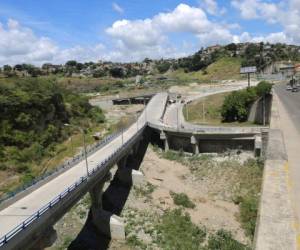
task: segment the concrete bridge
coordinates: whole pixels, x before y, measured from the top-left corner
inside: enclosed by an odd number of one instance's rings
[[[148,95],[144,95],[132,97],[125,98],[121,98],[113,99],[112,101],[113,105],[118,105],[135,104],[145,104],[149,102],[150,100],[154,95],[155,94],[150,94]]]
[[[115,238],[125,238],[123,222],[121,218],[102,208],[102,192],[104,183],[111,179],[110,170],[115,164],[119,167],[113,179],[125,185],[131,185],[135,177],[140,175],[139,169],[149,142],[159,143],[167,150],[171,148],[178,149],[178,145],[185,151],[196,153],[213,151],[221,147],[222,142],[230,142],[230,148],[244,149],[257,151],[259,148],[259,155],[261,148],[261,130],[250,128],[233,129],[216,127],[208,129],[198,128],[189,129],[179,128],[172,124],[164,124],[164,115],[167,109],[168,93],[161,93],[154,96],[148,104],[136,122],[125,131],[117,135],[107,144],[88,157],[88,174],[85,161],[81,161],[43,185],[17,200],[7,201],[5,208],[0,211],[0,249],[41,249],[51,245],[56,238],[53,226],[70,208],[88,192],[90,193],[92,202],[90,213],[91,220],[100,232]],[[218,141],[220,145],[212,143]],[[213,146],[204,147],[213,144]],[[227,146],[222,148],[227,149]]]

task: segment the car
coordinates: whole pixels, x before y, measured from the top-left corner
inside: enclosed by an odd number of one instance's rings
[[[298,86],[297,88],[296,86],[292,88],[292,92],[298,92]]]
[[[286,88],[287,91],[294,89],[289,85],[287,85]]]

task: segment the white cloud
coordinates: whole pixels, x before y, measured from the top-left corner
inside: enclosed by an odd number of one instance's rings
[[[236,28],[236,25],[221,24],[210,21],[202,8],[192,7],[186,4],[179,4],[173,11],[160,13],[151,18],[135,20],[121,20],[117,21],[110,27],[106,29],[106,33],[114,39],[115,39],[119,49],[126,55],[135,56],[136,60],[141,59],[146,56],[151,57],[165,56],[167,51],[170,53],[168,57],[172,57],[182,53],[174,48],[171,50],[167,50],[170,46],[170,42],[167,36],[171,33],[189,33],[200,39],[199,40],[199,46],[205,46],[211,43],[223,43],[232,42],[233,36],[230,31],[233,27]]]
[[[112,5],[113,10],[114,10],[120,14],[123,14],[124,13],[124,9],[119,5],[117,3],[113,2]]]
[[[216,0],[200,0],[199,3],[202,8],[208,13],[212,15],[224,15],[226,12],[227,11],[225,7],[220,8]]]
[[[0,24],[0,64],[7,63],[11,63],[30,62],[34,62],[51,61],[54,57],[58,50],[57,46],[49,39],[44,37],[37,37],[30,29],[23,27],[15,20],[9,19],[6,26]]]
[[[300,44],[300,26],[298,25],[300,22],[300,0],[290,0],[283,2],[275,3],[271,3],[267,1],[257,0],[233,0],[230,4],[241,12],[241,16],[246,19],[259,19],[264,20],[272,24],[277,24],[278,26],[284,28],[282,32],[275,33],[267,35],[268,38],[275,41],[278,39],[278,41],[286,41],[290,43]]]

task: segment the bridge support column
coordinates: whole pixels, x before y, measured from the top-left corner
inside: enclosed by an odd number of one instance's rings
[[[254,153],[255,157],[260,157],[262,154],[262,137],[260,135],[256,135],[255,137],[254,148]]]
[[[105,182],[110,180],[111,178],[111,173],[109,173],[109,175],[104,178],[100,183],[92,188],[89,192],[90,192],[91,200],[92,200],[91,211],[92,219],[93,223],[101,233],[113,239],[125,239],[125,231],[124,222],[121,217],[118,216],[113,214],[108,211],[103,210],[102,203],[102,199],[103,189]]]
[[[31,247],[30,250],[42,250],[46,248],[51,247],[53,245],[57,238],[57,234],[56,230],[52,227],[49,227],[47,230],[43,231],[43,235],[42,236],[34,245],[34,247]]]
[[[163,131],[162,130],[160,134],[160,138],[163,142],[164,140],[164,150],[167,151],[169,150],[169,145],[167,136],[165,132]]]
[[[129,166],[127,166],[128,162],[128,157],[125,157],[119,161],[118,164],[118,169],[116,173],[116,179],[122,184],[126,186],[137,185],[139,185],[143,183],[144,181],[144,176],[142,172],[132,168]]]
[[[199,154],[199,144],[197,139],[193,134],[191,138],[191,142],[193,149],[193,153],[195,154]]]

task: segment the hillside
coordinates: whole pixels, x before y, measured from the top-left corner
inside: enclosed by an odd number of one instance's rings
[[[0,193],[9,190],[13,187],[29,181],[47,170],[43,161],[47,158],[51,159],[63,149],[60,145],[63,142],[73,133],[78,133],[76,126],[83,126],[87,129],[93,127],[93,124],[104,123],[104,115],[101,109],[94,107],[90,105],[87,98],[69,91],[58,85],[55,81],[29,78],[27,79],[17,79],[6,82],[1,82],[0,87],[0,162]],[[73,128],[64,126],[67,123],[73,125]],[[76,138],[78,142],[82,139]]]
[[[209,65],[206,69],[193,72],[186,72],[182,69],[178,69],[168,74],[172,78],[174,78],[184,82],[189,81],[195,81],[199,82],[213,80],[220,80],[237,79],[241,78],[239,73],[241,65],[241,59],[239,58],[228,57],[224,57],[219,59],[215,62]]]
[[[265,43],[260,43],[241,43],[235,44],[233,43],[223,46],[218,45],[202,48],[191,56],[174,59],[161,59],[157,60],[146,58],[140,62],[123,63],[102,61],[94,62],[78,62],[74,60],[68,61],[64,64],[57,65],[48,63],[44,64],[40,67],[24,63],[15,65],[4,65],[0,70],[0,78],[19,77],[36,76],[55,76],[58,78],[71,78],[76,79],[80,78],[97,79],[110,82],[118,80],[130,79],[131,82],[135,82],[135,76],[142,76],[140,79],[150,76],[153,76],[170,72],[183,72],[187,73],[192,72],[191,76],[181,76],[191,78],[195,77],[201,79],[211,79],[211,74],[215,69],[218,74],[218,70],[213,67],[218,67],[218,63],[222,63],[239,61],[241,66],[256,66],[258,71],[262,71],[274,62],[283,61],[295,62],[300,61],[300,47],[295,45],[288,45],[279,43],[275,44]],[[217,62],[217,66],[213,66],[211,70],[209,68]],[[230,77],[230,73],[225,76],[225,79]],[[201,71],[205,77],[197,71]],[[144,83],[139,80],[138,83]],[[212,77],[221,78],[216,76]]]

